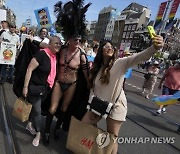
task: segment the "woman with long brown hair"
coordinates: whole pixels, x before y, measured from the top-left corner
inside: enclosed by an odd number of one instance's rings
[[[122,86],[123,86],[124,76],[128,68],[138,64],[139,62],[144,61],[148,59],[163,46],[163,39],[160,35],[155,35],[152,41],[153,45],[145,51],[133,55],[128,57],[116,59],[117,51],[113,45],[110,41],[106,41],[100,44],[91,72],[90,79],[90,86],[91,90],[89,98],[89,103],[95,95],[97,97],[102,101],[111,102],[113,105],[110,113],[106,119],[107,125],[107,131],[117,136],[118,136],[122,123],[126,120],[127,108],[127,101]],[[85,116],[83,117],[82,121],[88,123],[92,125],[96,125],[102,117],[92,112],[92,110],[86,112]],[[117,154],[118,145],[117,142],[113,148],[112,154]]]

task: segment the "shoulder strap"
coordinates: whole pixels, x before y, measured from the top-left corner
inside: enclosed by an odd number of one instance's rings
[[[78,52],[78,49],[71,57],[67,62],[67,53],[65,53],[65,63],[68,65],[74,57]]]
[[[81,56],[86,54],[80,49],[82,48],[79,48],[80,52],[80,65],[82,62]],[[85,57],[86,57],[86,56],[85,55]]]
[[[118,96],[115,101],[115,104],[117,102],[122,92],[123,88],[124,87],[122,87],[120,92]]]

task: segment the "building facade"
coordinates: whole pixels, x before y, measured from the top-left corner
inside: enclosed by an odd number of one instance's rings
[[[95,30],[97,22],[98,21],[91,21],[90,26],[90,30],[88,38],[89,42],[92,43],[94,38]]]
[[[0,0],[0,8],[4,6],[5,6],[5,0]]]
[[[121,44],[123,29],[124,31],[125,20],[127,16],[125,15],[119,15],[115,22],[114,26],[114,30],[112,36],[112,41],[115,46],[119,49],[120,47],[120,42]]]
[[[94,35],[94,39],[95,41],[99,41],[105,38],[106,30],[107,26],[111,19],[112,15],[112,13],[110,13],[114,10],[115,12],[115,8],[114,8],[111,6],[107,7],[105,7],[101,10],[99,14],[98,19],[96,26]]]
[[[131,48],[131,44],[133,41],[133,36],[135,31],[139,28],[143,26],[147,25],[148,22],[150,17],[150,11],[147,7],[140,5],[136,3],[132,3],[128,6],[122,11],[120,16],[119,16],[115,22],[115,26],[113,34],[112,41],[116,46],[118,49],[125,50],[129,50],[130,46]]]
[[[5,18],[8,22],[13,23],[15,24],[16,22],[16,16],[11,9],[7,8],[5,5],[5,0],[0,0],[0,9],[7,11],[6,12],[6,17]]]

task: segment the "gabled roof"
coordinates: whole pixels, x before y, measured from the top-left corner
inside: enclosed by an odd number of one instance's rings
[[[140,18],[143,13],[143,12],[139,13],[132,13],[126,18],[129,19],[135,19]]]
[[[143,8],[148,8],[144,6],[136,3],[131,3],[130,5],[125,8],[122,12],[125,11],[132,10],[136,12],[142,12],[143,10]]]

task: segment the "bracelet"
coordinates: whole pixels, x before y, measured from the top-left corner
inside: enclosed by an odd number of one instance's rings
[[[25,86],[22,88],[27,88],[29,86]]]

